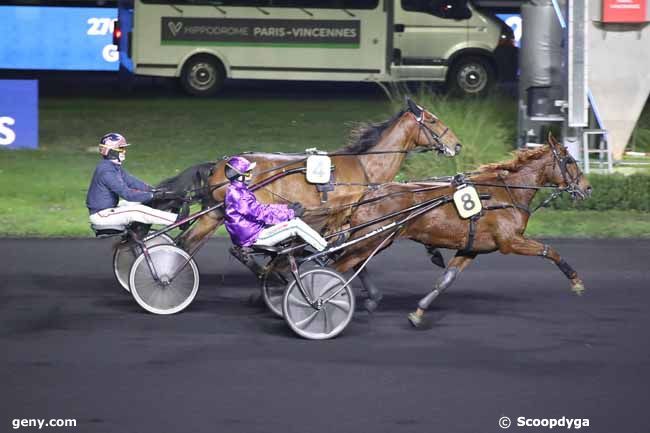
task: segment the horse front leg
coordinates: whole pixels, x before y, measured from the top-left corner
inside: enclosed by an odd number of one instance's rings
[[[540,256],[550,260],[554,263],[571,282],[571,289],[576,295],[581,295],[585,289],[583,281],[579,278],[577,273],[560,255],[553,247],[531,239],[528,239],[522,236],[511,240],[500,247],[501,253],[511,253],[528,256]]]
[[[187,252],[193,254],[200,245],[203,240],[214,232],[223,222],[223,215],[217,212],[211,212],[202,216],[198,220],[190,229],[190,230],[182,235],[179,240],[179,246]]]
[[[433,290],[419,301],[417,310],[408,315],[408,319],[412,326],[418,328],[424,324],[424,314],[434,300],[452,284],[460,273],[472,262],[476,255],[462,255],[457,253],[455,257],[450,261],[443,275],[435,283]]]

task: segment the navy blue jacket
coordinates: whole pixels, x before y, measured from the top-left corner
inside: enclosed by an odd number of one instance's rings
[[[149,202],[153,197],[152,188],[148,185],[130,174],[119,165],[108,160],[104,159],[97,164],[86,198],[86,204],[90,214],[106,209],[116,207],[120,197],[128,201],[141,202]]]

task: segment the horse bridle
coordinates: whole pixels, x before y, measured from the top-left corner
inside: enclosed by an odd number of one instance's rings
[[[443,137],[446,135],[449,130],[447,126],[440,136],[425,124],[424,116],[425,110],[421,108],[420,116],[413,114],[417,122],[419,127],[418,134],[418,141],[423,129],[427,131],[429,134],[425,134],[425,138],[426,137],[431,149],[435,149],[442,153],[445,151],[445,146],[442,142]],[[434,121],[428,123],[436,124],[438,119],[434,116]]]
[[[582,178],[583,174],[577,165],[577,161],[567,152],[565,156],[561,157],[556,149],[555,145],[551,144],[551,148],[554,158],[555,163],[557,164],[566,186],[561,190],[568,192],[573,199],[579,198],[584,199],[586,195],[580,190],[579,185],[580,179]],[[569,174],[567,166],[570,164],[575,164],[578,174],[574,177]]]

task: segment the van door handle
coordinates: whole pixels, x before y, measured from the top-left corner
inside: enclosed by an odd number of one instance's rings
[[[395,24],[394,27],[394,32],[400,33],[405,31],[405,25],[403,24]]]

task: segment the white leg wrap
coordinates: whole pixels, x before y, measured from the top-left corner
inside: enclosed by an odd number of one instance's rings
[[[298,236],[318,251],[324,250],[327,246],[327,241],[317,232],[300,219],[295,217],[295,219],[278,224],[264,229],[260,234],[255,244],[267,246],[272,246],[289,238],[294,236]]]
[[[98,226],[106,225],[111,226],[125,226],[133,222],[139,222],[147,224],[166,225],[170,225],[176,221],[177,215],[173,213],[159,210],[140,204],[135,204],[106,209],[90,215],[89,219],[92,224]]]

